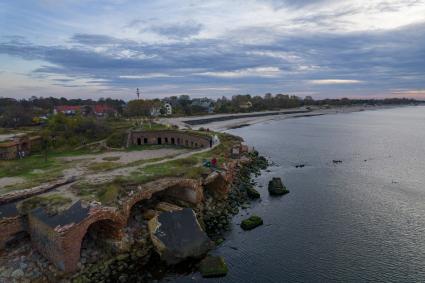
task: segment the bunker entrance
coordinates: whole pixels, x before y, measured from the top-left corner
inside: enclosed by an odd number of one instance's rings
[[[114,243],[119,237],[120,227],[113,221],[108,219],[106,220],[102,220],[95,222],[89,226],[81,244],[81,263],[95,263],[100,259],[105,258],[114,254],[116,250]]]

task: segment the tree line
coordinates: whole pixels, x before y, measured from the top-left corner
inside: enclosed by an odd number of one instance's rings
[[[411,104],[420,102],[413,99],[403,98],[389,98],[380,100],[374,99],[350,99],[346,98],[336,99],[328,99],[314,100],[310,95],[303,98],[294,95],[266,93],[264,96],[254,96],[249,94],[243,95],[235,95],[230,98],[224,97],[214,100],[207,98],[192,98],[187,95],[173,96],[162,99],[139,99],[126,102],[122,100],[109,98],[96,100],[88,99],[76,99],[56,98],[52,97],[44,98],[31,97],[30,99],[17,100],[12,98],[0,98],[0,127],[10,127],[29,126],[34,124],[34,117],[37,117],[51,114],[55,106],[63,105],[84,106],[88,106],[98,104],[104,104],[112,107],[117,110],[120,115],[126,117],[133,117],[148,116],[152,115],[152,109],[156,108],[164,115],[164,103],[169,103],[172,107],[174,116],[183,116],[198,115],[210,113],[230,113],[249,112],[301,107],[318,106],[336,106],[369,105]]]

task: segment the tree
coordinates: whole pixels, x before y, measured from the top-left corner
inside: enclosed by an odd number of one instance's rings
[[[127,114],[130,116],[143,116],[147,117],[151,115],[151,110],[154,104],[153,101],[147,100],[133,100],[128,102],[127,110]]]

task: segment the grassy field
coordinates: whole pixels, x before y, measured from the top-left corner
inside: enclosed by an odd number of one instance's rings
[[[80,182],[74,185],[72,189],[75,194],[83,199],[99,201],[106,204],[113,204],[129,184],[140,184],[166,177],[181,177],[197,179],[203,175],[211,172],[211,169],[204,166],[204,161],[217,158],[219,167],[229,159],[231,148],[241,140],[231,135],[206,131],[188,131],[194,134],[211,136],[217,134],[220,139],[220,144],[211,150],[195,154],[185,158],[145,166],[127,176],[122,176],[109,183],[98,185]],[[20,160],[0,161],[0,178],[7,177],[19,177],[25,180],[21,183],[0,189],[0,193],[32,187],[57,179],[62,176],[64,170],[77,166],[81,166],[81,160],[71,161],[66,161],[61,158],[95,153],[88,149],[78,150],[66,149],[49,151],[47,161],[44,160],[44,154],[40,153],[32,155]],[[118,157],[106,158],[101,162],[95,162],[86,164],[89,173],[105,172],[122,167],[139,166],[144,164],[163,160],[174,156],[165,157],[138,161],[125,164],[118,163]],[[134,122],[129,120],[112,121],[111,127],[115,129],[117,133],[123,134]],[[175,148],[171,145],[148,145],[128,148],[124,151],[152,150],[166,147]],[[152,123],[148,130],[158,130],[171,129],[163,125]],[[117,141],[121,138],[117,134]]]
[[[87,200],[96,200],[106,204],[113,205],[121,194],[126,191],[127,186],[133,184],[141,184],[167,177],[181,177],[194,179],[198,179],[204,174],[210,173],[211,169],[203,166],[203,161],[217,158],[219,167],[230,159],[230,150],[236,143],[241,142],[239,138],[226,134],[219,134],[221,143],[212,150],[196,154],[189,157],[156,164],[148,165],[142,168],[128,176],[122,176],[117,178],[112,182],[104,184],[100,184],[78,183],[72,186],[72,190],[80,197]],[[156,160],[146,160],[145,162],[152,162]],[[158,157],[158,161],[163,159]],[[138,163],[143,164],[143,161]]]
[[[9,177],[17,177],[25,179],[21,183],[0,188],[0,193],[11,192],[9,191],[24,189],[36,186],[48,182],[53,181],[61,177],[65,169],[75,166],[76,162],[70,162],[60,159],[60,157],[66,157],[82,155],[89,153],[87,150],[81,150],[77,151],[55,152],[49,152],[48,155],[47,162],[45,159],[44,154],[39,153],[28,156],[23,159],[11,160],[0,160],[0,178]]]

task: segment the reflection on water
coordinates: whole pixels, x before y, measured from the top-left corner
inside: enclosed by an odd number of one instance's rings
[[[196,273],[186,277],[168,278],[175,282],[203,281],[208,282],[353,282],[377,281],[384,282],[425,282],[425,107],[404,108],[275,121],[234,130],[230,132],[244,137],[247,142],[277,164],[257,179],[262,197],[261,201],[254,204],[235,218],[233,228],[224,244],[213,252],[225,257],[230,269],[228,277],[204,280]],[[268,196],[266,183],[274,176],[281,176],[291,193],[280,198],[272,198]],[[243,232],[237,225],[248,214],[256,214],[263,217],[265,225],[248,232]],[[306,164],[301,168],[295,168],[299,164]],[[335,165],[332,160],[342,160]]]

